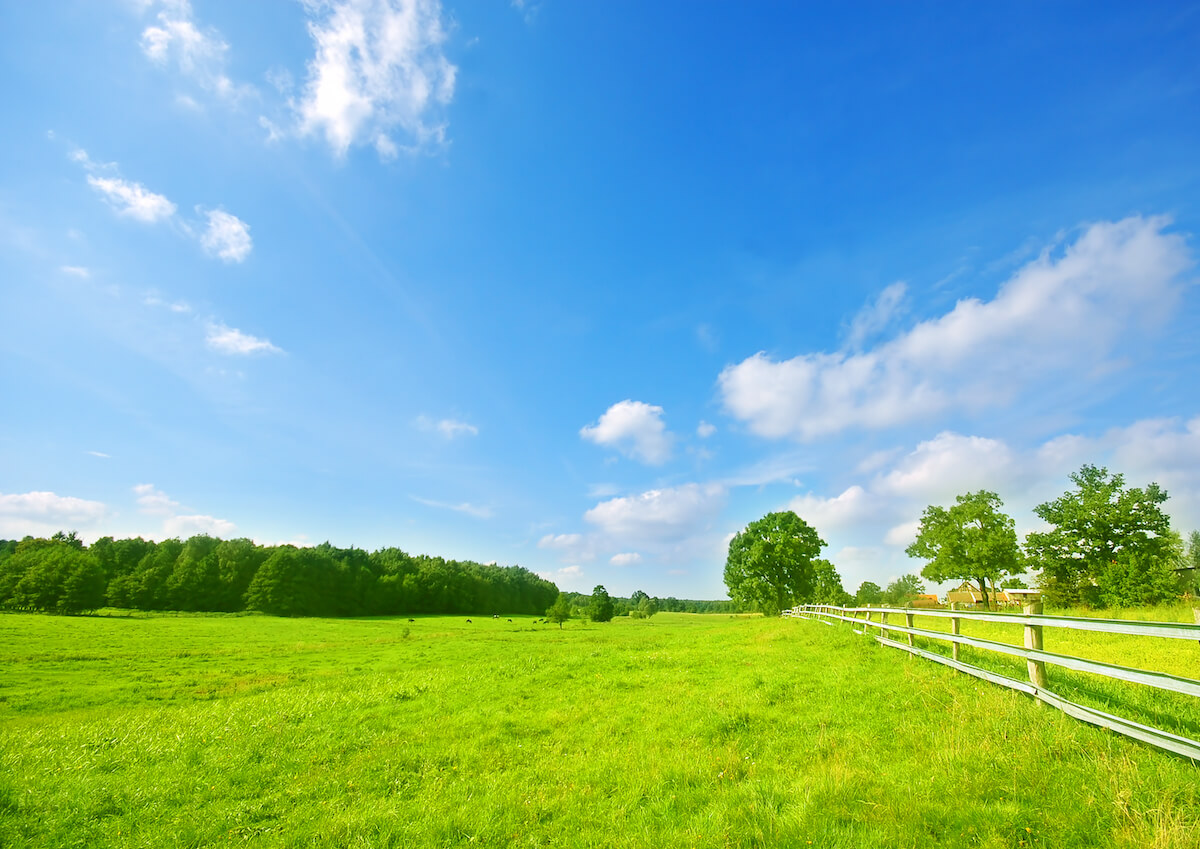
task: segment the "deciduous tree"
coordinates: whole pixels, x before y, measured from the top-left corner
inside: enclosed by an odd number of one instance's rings
[[[595,622],[609,622],[614,616],[614,603],[603,585],[597,585],[593,590],[589,612],[590,619]]]
[[[1034,507],[1034,512],[1053,527],[1049,531],[1028,533],[1025,548],[1032,566],[1040,571],[1039,584],[1047,601],[1059,604],[1093,604],[1099,601],[1119,605],[1143,603],[1146,593],[1132,591],[1134,576],[1140,575],[1160,590],[1162,583],[1157,576],[1171,558],[1171,536],[1169,519],[1161,507],[1169,495],[1154,482],[1143,488],[1126,488],[1123,474],[1110,474],[1106,468],[1086,464],[1070,477],[1076,488],[1051,501]]]
[[[817,582],[817,576],[814,562],[826,544],[814,529],[792,511],[771,513],[750,524],[730,541],[724,576],[731,598],[770,613],[776,613],[793,604],[812,601]]]
[[[864,581],[857,590],[855,600],[858,605],[880,604],[883,600],[883,589],[877,584],[870,581]]]
[[[1000,510],[1003,503],[997,494],[986,490],[956,496],[956,504],[948,508],[934,505],[927,507],[922,517],[916,540],[905,551],[911,557],[920,557],[929,561],[920,573],[925,577],[938,582],[954,579],[975,581],[979,586],[985,607],[988,603],[987,581],[995,583],[1007,575],[1021,571],[1021,559],[1013,520]]]
[[[563,623],[571,618],[571,605],[570,601],[564,594],[560,593],[556,601],[546,612],[546,617],[552,622],[559,624],[561,631]]]

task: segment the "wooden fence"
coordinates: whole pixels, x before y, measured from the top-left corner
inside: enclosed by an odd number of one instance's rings
[[[1047,664],[1188,695],[1200,697],[1200,681],[1044,651],[1043,629],[1055,628],[1200,641],[1200,621],[1196,624],[1099,619],[1045,615],[1040,603],[1026,606],[1022,614],[970,611],[903,608],[848,608],[825,605],[803,605],[784,612],[784,616],[811,618],[831,626],[837,620],[863,626],[857,633],[865,633],[867,628],[878,628],[877,642],[943,664],[979,678],[1032,695],[1076,718],[1200,762],[1200,742],[1069,701],[1048,690]],[[958,660],[961,644],[1027,660],[1028,681],[1020,681]],[[1024,626],[1024,647],[961,634],[961,623],[962,619]],[[950,618],[950,633],[914,627],[916,617]],[[951,642],[951,657],[915,646],[914,637]],[[892,638],[894,631],[906,636],[906,643]],[[896,619],[889,621],[889,616],[903,617],[903,625]]]

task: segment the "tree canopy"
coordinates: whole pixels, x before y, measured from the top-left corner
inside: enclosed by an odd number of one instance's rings
[[[883,603],[892,606],[901,606],[906,604],[917,596],[924,593],[926,588],[917,575],[907,574],[889,583],[883,594]]]
[[[407,613],[541,613],[559,595],[556,585],[519,566],[501,567],[421,555],[413,556],[393,547],[371,553],[355,548],[341,549],[326,543],[310,548],[258,545],[247,539],[222,540],[204,535],[156,542],[139,539],[115,540],[106,536],[87,548],[75,534],[57,533],[52,539],[27,538],[18,543],[0,541],[0,607],[66,613],[80,612],[104,606],[153,610],[222,611],[257,610],[278,615],[356,616]]]
[[[724,576],[731,598],[767,612],[777,612],[793,604],[812,601],[818,578],[814,563],[826,544],[814,529],[792,511],[771,513],[750,524],[730,541]]]
[[[1053,527],[1049,530],[1026,535],[1026,553],[1033,567],[1040,571],[1039,584],[1047,601],[1058,604],[1104,604],[1120,606],[1163,600],[1174,593],[1173,561],[1177,555],[1168,517],[1161,508],[1169,494],[1153,482],[1142,488],[1126,488],[1123,474],[1110,474],[1106,468],[1086,464],[1070,478],[1076,487],[1054,500],[1034,507],[1034,512]]]
[[[856,592],[855,601],[860,606],[883,603],[883,589],[876,583],[869,581],[863,581]]]
[[[593,590],[588,613],[593,622],[610,622],[614,615],[614,603],[603,585],[597,585]]]
[[[938,582],[955,579],[976,581],[986,606],[988,600],[987,581],[995,583],[1004,577],[1021,571],[1021,558],[1013,520],[999,509],[1004,504],[996,493],[985,490],[957,496],[955,504],[948,508],[934,505],[927,507],[922,517],[916,540],[905,549],[909,557],[920,557],[929,561],[920,573],[925,577]]]

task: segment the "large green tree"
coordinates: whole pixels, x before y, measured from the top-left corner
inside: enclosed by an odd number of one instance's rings
[[[956,503],[948,508],[935,505],[927,507],[922,517],[916,540],[905,549],[908,556],[923,558],[929,562],[920,570],[922,575],[932,581],[969,580],[976,582],[982,594],[984,605],[988,605],[988,581],[995,585],[1002,577],[1022,571],[1021,560],[1013,519],[1000,510],[1003,503],[997,494],[986,490],[956,496]]]
[[[1027,534],[1025,548],[1032,567],[1040,571],[1039,584],[1047,601],[1058,604],[1094,604],[1098,602],[1119,606],[1169,598],[1165,571],[1172,570],[1173,542],[1169,519],[1161,507],[1169,495],[1154,482],[1143,488],[1126,488],[1123,474],[1110,474],[1106,468],[1086,465],[1069,477],[1076,487],[1054,500],[1034,507],[1034,512],[1051,526],[1050,530]],[[1138,589],[1139,584],[1149,584],[1149,589]]]
[[[814,529],[792,511],[769,514],[750,524],[730,541],[724,575],[725,582],[733,599],[769,613],[776,613],[793,604],[812,602],[817,584],[817,571],[814,564],[826,544]]]

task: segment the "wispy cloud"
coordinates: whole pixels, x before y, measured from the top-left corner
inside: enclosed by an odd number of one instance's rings
[[[204,90],[226,99],[236,99],[254,91],[250,86],[235,84],[226,73],[229,46],[215,28],[198,26],[189,0],[163,0],[154,25],[144,28],[141,39],[141,50],[151,61],[162,67],[174,67],[182,75]]]
[[[213,323],[208,326],[206,340],[208,347],[222,354],[243,356],[260,353],[282,353],[281,349],[274,345],[268,340],[259,338],[219,323]]]
[[[71,148],[69,158],[83,167],[88,173],[87,182],[118,214],[151,224],[176,219],[177,205],[164,195],[151,191],[142,184],[121,177],[116,163],[96,163],[83,148]],[[242,262],[251,253],[253,246],[249,225],[238,217],[221,209],[195,208],[202,221],[178,221],[177,231],[197,239],[206,253],[227,262]],[[89,270],[76,266],[63,266],[61,271],[87,277]]]
[[[187,313],[191,312],[191,305],[183,301],[164,301],[156,292],[148,292],[143,299],[143,303],[148,306],[156,307],[160,307],[176,313]]]
[[[88,279],[91,275],[88,267],[64,265],[59,267],[62,273],[84,279]]]
[[[858,353],[809,353],[779,362],[762,352],[721,371],[718,382],[725,409],[759,435],[809,440],[854,428],[879,429],[952,411],[975,411],[1007,404],[1025,385],[1063,370],[1091,374],[1117,350],[1152,332],[1179,299],[1179,276],[1194,263],[1184,236],[1164,232],[1169,219],[1136,217],[1092,225],[1059,253],[1050,248],[1014,274],[991,301],[963,299],[948,314],[925,321],[877,347]]]
[[[576,533],[570,534],[547,535],[542,537],[538,542],[538,547],[546,549],[568,549],[577,547],[582,543],[583,539],[581,534]]]
[[[472,504],[468,502],[450,503],[409,495],[412,500],[430,507],[458,512],[481,519],[489,519],[495,514],[491,507]]]
[[[461,436],[477,436],[479,432],[479,427],[466,422],[449,418],[437,420],[425,415],[419,415],[416,420],[416,425],[420,430],[438,433],[449,441]]]
[[[163,528],[168,536],[183,538],[198,535],[206,535],[227,538],[236,530],[236,526],[233,522],[207,515],[177,515],[171,516],[164,520]]]
[[[144,513],[152,515],[166,515],[172,513],[179,503],[169,498],[166,493],[158,489],[151,483],[137,484],[133,488],[139,508]]]
[[[845,346],[852,350],[857,350],[870,338],[888,328],[902,311],[907,288],[905,282],[897,282],[886,287],[876,300],[866,306],[855,315],[851,322]]]
[[[154,223],[172,217],[176,211],[176,205],[164,196],[146,189],[142,184],[115,177],[99,177],[88,174],[87,181],[119,214],[149,223]]]
[[[302,135],[321,135],[337,157],[343,157],[351,146],[370,144],[382,158],[391,158],[398,154],[397,130],[412,147],[443,142],[445,127],[443,109],[453,98],[456,70],[441,51],[446,38],[440,3],[435,0],[304,0],[310,17],[308,28],[316,49],[308,68],[308,78],[301,97],[293,103]]]

